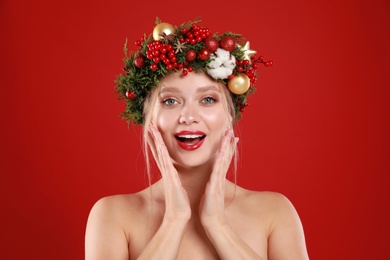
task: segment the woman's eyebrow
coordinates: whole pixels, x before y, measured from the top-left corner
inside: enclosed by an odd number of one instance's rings
[[[207,87],[202,87],[198,89],[197,88],[197,92],[205,92],[210,90],[214,90],[215,91],[220,92],[220,89],[215,86],[205,86]]]
[[[179,93],[181,92],[180,88],[174,87],[165,87],[160,89],[160,94],[167,93]],[[210,85],[212,86],[207,86],[198,88],[197,91],[198,92],[206,92],[211,90],[214,91],[220,92],[220,89],[215,86],[214,86]]]
[[[179,93],[181,92],[178,88],[174,87],[163,87],[165,88],[161,88],[160,93],[161,94],[168,92],[173,93]]]

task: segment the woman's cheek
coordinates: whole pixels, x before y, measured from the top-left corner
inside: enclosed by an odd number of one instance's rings
[[[175,111],[173,110],[162,110],[162,111],[158,113],[156,119],[156,123],[157,127],[162,135],[164,142],[167,144],[168,141],[167,138],[172,132],[174,132],[176,126],[175,123],[175,115]]]
[[[204,120],[209,124],[209,126],[215,129],[221,128],[222,131],[225,131],[227,127],[227,123],[228,121],[226,117],[226,115],[223,110],[218,110],[214,111],[206,111],[203,116]]]

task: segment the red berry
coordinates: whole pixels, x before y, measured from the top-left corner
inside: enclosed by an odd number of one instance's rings
[[[134,61],[134,65],[139,68],[142,68],[145,64],[144,58],[142,57],[137,57]]]
[[[209,37],[211,36],[207,37],[204,41],[205,46],[210,52],[214,52],[218,49],[219,45],[218,40],[213,37]]]
[[[204,48],[200,50],[198,54],[198,57],[202,60],[207,60],[210,56],[210,51],[206,48]]]
[[[262,56],[260,56],[259,60],[261,61],[259,62],[265,63],[266,61],[264,57]]]
[[[231,51],[233,51],[236,47],[236,41],[234,37],[232,36],[225,36],[220,40],[220,44],[221,48],[222,48],[230,52]]]
[[[157,64],[152,64],[150,67],[151,70],[153,71],[157,70]]]
[[[131,91],[127,90],[125,94],[128,99],[134,99],[135,97],[135,93]]]
[[[171,51],[168,52],[168,57],[172,59],[174,56],[175,58],[175,52],[171,50]]]
[[[196,54],[195,50],[191,49],[187,51],[186,54],[186,60],[190,62],[196,59]]]
[[[184,69],[182,72],[183,76],[186,76],[188,73],[188,71]]]

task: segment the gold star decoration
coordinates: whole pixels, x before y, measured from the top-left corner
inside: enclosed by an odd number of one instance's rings
[[[244,53],[243,58],[250,61],[251,63],[251,57],[258,52],[254,51],[255,50],[250,50],[250,44],[248,40],[244,45],[245,46],[238,45]]]

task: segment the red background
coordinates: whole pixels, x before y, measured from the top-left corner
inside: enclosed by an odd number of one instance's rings
[[[129,37],[130,43],[152,31],[156,15],[168,23],[178,24],[201,16],[202,24],[215,32],[233,31],[241,33],[250,40],[252,48],[275,62],[272,68],[261,68],[257,93],[249,99],[251,104],[239,126],[241,158],[237,183],[249,189],[278,191],[288,196],[297,208],[304,225],[309,253],[312,259],[390,259],[388,247],[390,229],[389,218],[389,112],[390,6],[388,0],[356,1],[322,0],[222,2],[208,1],[97,1],[1,0],[0,5],[1,121],[0,188],[1,218],[0,259],[83,259],[83,243],[86,220],[93,203],[103,196],[137,191],[146,185],[140,142],[139,128],[129,127],[117,116],[124,108],[124,104],[116,100],[113,79],[121,72],[124,40]]]

